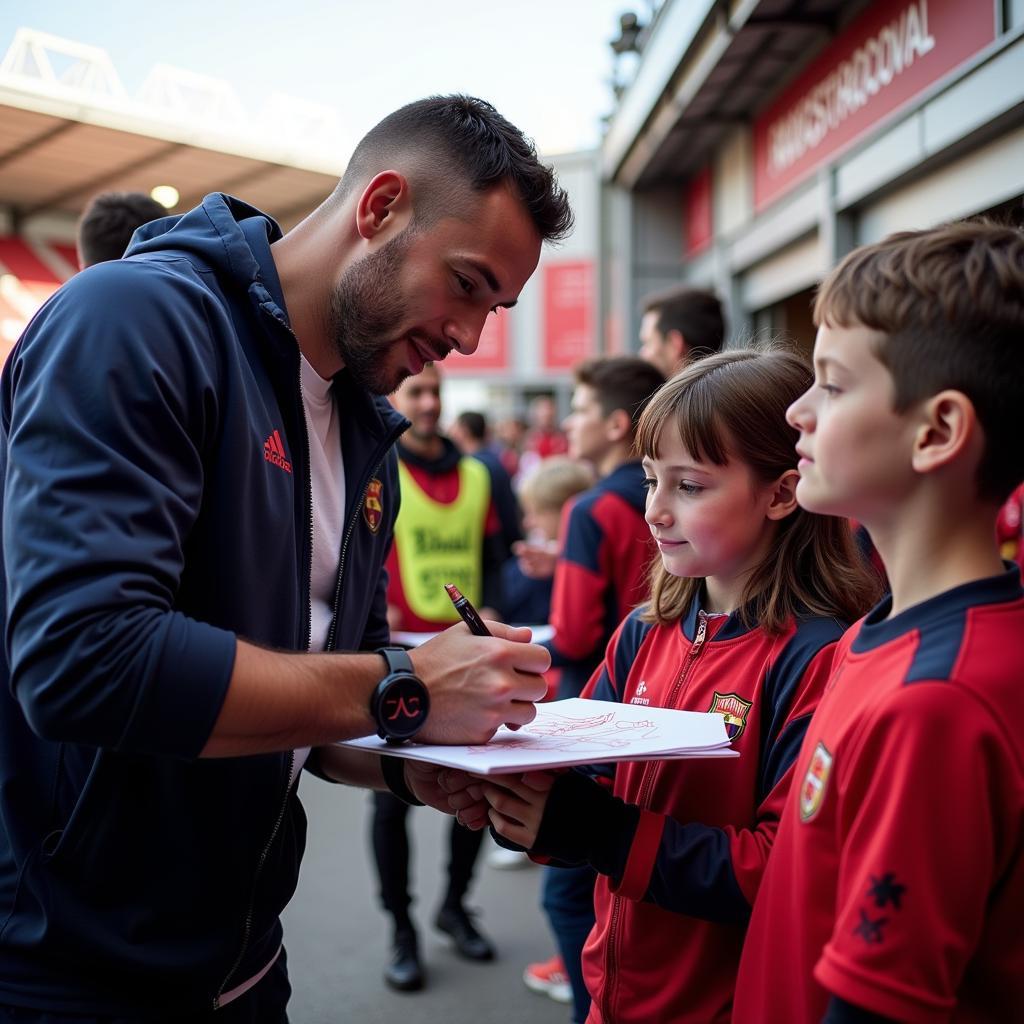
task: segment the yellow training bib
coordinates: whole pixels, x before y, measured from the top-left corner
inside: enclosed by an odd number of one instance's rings
[[[455,501],[447,504],[436,502],[420,487],[401,461],[399,465],[401,504],[395,527],[395,544],[402,586],[409,607],[419,618],[445,623],[458,621],[459,617],[443,588],[450,581],[475,605],[482,600],[482,555],[486,518],[490,500],[490,478],[487,468],[478,460],[465,457],[458,464],[459,490]]]

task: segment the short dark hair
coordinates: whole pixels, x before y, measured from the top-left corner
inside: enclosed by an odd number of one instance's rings
[[[487,431],[487,419],[481,412],[467,410],[460,413],[456,418],[455,422],[460,425],[467,434],[476,441],[482,442],[486,439]]]
[[[1024,478],[1024,454],[1019,441],[1024,432],[1024,230],[976,219],[921,231],[895,233],[877,243],[856,248],[829,274],[816,293],[814,323],[846,327],[862,325],[884,334],[875,352],[893,377],[896,413],[948,388],[961,392],[972,402],[984,432],[986,446],[978,470],[978,495],[984,500],[1003,501]]]
[[[721,350],[725,339],[725,321],[721,301],[712,290],[686,287],[675,287],[649,295],[644,301],[642,313],[656,312],[657,316],[657,328],[663,336],[674,330],[681,333],[689,350],[693,352],[699,349],[705,354],[713,354]]]
[[[409,104],[386,116],[360,140],[334,194],[341,199],[388,163],[396,153],[403,152],[415,155],[420,178],[414,191],[416,198],[415,220],[428,222],[459,208],[465,185],[480,193],[507,182],[521,199],[542,239],[553,241],[566,237],[573,227],[573,215],[565,191],[558,185],[552,168],[540,162],[533,143],[486,101],[462,94],[430,97]]]
[[[106,192],[94,196],[87,206],[79,222],[77,230],[77,244],[83,268],[100,262],[121,259],[135,230],[143,224],[167,215],[167,209],[147,194],[134,192]]]
[[[605,416],[619,409],[625,410],[631,416],[631,436],[635,434],[636,427],[642,412],[653,395],[662,385],[665,379],[660,371],[647,361],[635,356],[594,357],[575,367],[574,375],[577,383],[593,389]]]

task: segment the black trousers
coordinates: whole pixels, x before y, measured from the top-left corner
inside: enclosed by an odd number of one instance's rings
[[[409,888],[410,844],[407,828],[409,806],[389,792],[373,792],[372,846],[380,884],[380,898],[383,908],[391,914],[398,928],[410,925],[409,910],[412,899]],[[470,886],[474,867],[484,838],[484,830],[474,831],[460,826],[453,816],[450,831],[447,891],[443,903],[450,906],[461,904]]]

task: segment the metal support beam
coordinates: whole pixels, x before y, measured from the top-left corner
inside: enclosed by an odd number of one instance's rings
[[[0,155],[0,167],[22,156],[72,128],[76,127],[76,123],[72,121],[64,121],[23,142]]]
[[[84,182],[80,182],[71,187],[52,194],[34,205],[21,211],[25,218],[43,211],[55,208],[69,199],[79,195],[91,195],[118,178],[162,159],[176,150],[183,148],[183,144],[171,143],[139,158],[106,171]]]

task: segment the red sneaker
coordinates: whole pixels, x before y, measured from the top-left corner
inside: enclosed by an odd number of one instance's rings
[[[572,990],[562,958],[557,954],[547,961],[529,964],[524,970],[523,979],[527,987],[534,991],[548,996],[555,1001],[566,1004],[572,1002]]]

